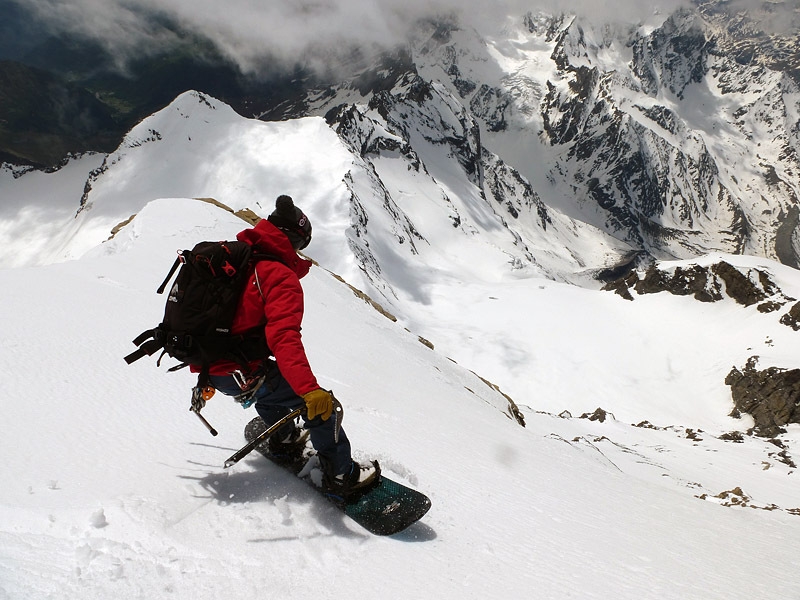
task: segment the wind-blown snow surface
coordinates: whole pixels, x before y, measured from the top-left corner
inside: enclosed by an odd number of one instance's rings
[[[615,295],[549,281],[504,262],[489,228],[472,230],[466,264],[447,221],[424,218],[427,241],[416,256],[370,218],[368,237],[397,295],[391,301],[397,324],[380,315],[327,271],[365,285],[348,241],[355,216],[343,177],[358,166],[334,133],[318,117],[271,125],[239,118],[223,105],[189,113],[184,99],[145,122],[110,157],[85,156],[52,174],[0,172],[0,233],[7,257],[0,272],[0,412],[3,485],[0,489],[0,599],[175,597],[196,600],[251,597],[634,598],[799,598],[797,540],[800,529],[797,471],[770,442],[746,436],[741,444],[719,438],[753,423],[727,417],[733,405],[723,377],[753,355],[761,356],[760,366],[796,367],[800,337],[775,316],[726,301],[710,305],[662,294],[626,301]],[[133,336],[160,321],[164,298],[153,293],[171,264],[174,251],[205,239],[230,239],[244,224],[225,210],[186,198],[213,196],[236,209],[248,206],[264,216],[282,191],[296,196],[315,224],[310,256],[321,262],[304,281],[308,306],[303,336],[320,383],[334,389],[346,407],[345,425],[360,458],[378,458],[387,473],[429,494],[434,506],[420,524],[389,540],[369,536],[303,484],[254,455],[227,472],[220,466],[243,442],[241,430],[253,415],[222,396],[213,399],[203,413],[221,433],[213,439],[188,410],[192,375],[156,369],[153,359],[125,365]],[[787,295],[800,299],[798,272],[769,261],[725,256],[733,265],[766,268]],[[508,401],[467,368],[499,385],[523,409],[527,428],[508,417]],[[800,456],[800,427],[779,437],[791,458]],[[600,406],[614,415],[604,422],[576,418]],[[402,181],[399,169],[394,184],[419,203],[412,180]],[[73,218],[91,170],[86,208]],[[137,216],[107,242],[111,228],[136,212]],[[362,202],[373,212],[383,199],[363,195]],[[434,342],[435,351],[419,342],[418,335]],[[647,419],[655,428],[631,426]],[[746,506],[720,506],[734,499]],[[446,235],[451,247],[436,245]],[[728,493],[738,487],[747,498]]]
[[[526,429],[505,415],[506,400],[475,376],[419,342],[416,336],[376,312],[323,269],[315,268],[304,281],[308,304],[304,335],[312,363],[322,383],[333,388],[346,406],[345,425],[360,458],[378,457],[387,473],[430,494],[434,506],[422,522],[394,538],[375,538],[354,525],[302,483],[255,455],[226,472],[221,463],[242,444],[242,427],[254,415],[222,396],[212,399],[203,413],[221,434],[213,439],[187,409],[192,375],[167,373],[146,359],[127,367],[121,357],[133,348],[127,340],[160,318],[163,299],[153,293],[174,250],[206,238],[231,238],[243,224],[217,207],[191,200],[167,199],[151,203],[113,239],[77,261],[0,271],[3,292],[1,367],[3,484],[0,499],[0,598],[170,598],[204,599],[269,597],[612,598],[796,598],[800,592],[796,546],[800,519],[781,509],[728,508],[693,497],[703,491],[715,493],[741,486],[755,505],[797,506],[797,483],[791,468],[768,457],[767,445],[688,440],[681,428],[650,430],[528,412]],[[545,285],[540,294],[556,322],[570,317],[556,308],[580,301],[584,289]],[[551,335],[542,332],[540,361],[581,374],[581,357],[550,354]],[[576,326],[573,347],[594,346],[600,358],[605,343],[594,330]],[[607,301],[594,302],[599,321],[611,312]],[[642,396],[654,387],[642,380],[638,385]],[[636,335],[619,331],[629,344]]]

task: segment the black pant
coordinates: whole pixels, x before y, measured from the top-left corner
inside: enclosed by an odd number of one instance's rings
[[[349,472],[352,466],[351,445],[344,430],[340,428],[338,444],[335,439],[335,420],[332,416],[325,422],[318,416],[310,420],[304,418],[305,426],[309,431],[311,441],[320,458],[323,468],[335,475]],[[269,427],[283,417],[304,404],[304,400],[294,392],[276,366],[267,373],[265,382],[256,393],[255,408],[265,424]],[[226,395],[234,396],[240,394],[241,390],[232,375],[219,376],[211,375],[210,379],[213,387]],[[274,434],[283,437],[290,433],[294,425],[288,422]]]

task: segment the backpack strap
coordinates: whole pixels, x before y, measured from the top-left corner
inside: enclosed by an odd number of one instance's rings
[[[128,365],[143,357],[152,355],[164,346],[162,337],[158,328],[154,328],[143,332],[132,341],[139,348],[124,358]]]
[[[163,335],[159,327],[144,331],[132,341],[139,348],[123,358],[128,365],[145,356],[150,356],[160,349],[164,348]],[[173,276],[178,267],[187,260],[184,255],[185,251],[179,251],[177,257],[164,280],[157,290],[157,294],[163,294],[169,281]]]
[[[178,253],[179,254],[169,271],[166,277],[162,283],[157,290],[157,294],[163,294],[167,284],[174,274],[180,265],[185,262],[184,252],[187,251],[183,251]]]

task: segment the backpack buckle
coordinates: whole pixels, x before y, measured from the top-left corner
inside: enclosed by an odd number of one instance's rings
[[[231,278],[235,276],[237,272],[236,268],[231,264],[227,261],[226,261],[222,264],[222,268],[226,275]]]

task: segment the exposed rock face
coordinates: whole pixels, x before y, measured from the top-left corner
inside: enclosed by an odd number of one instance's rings
[[[761,436],[774,437],[782,433],[785,425],[792,423],[800,423],[800,369],[789,370],[772,367],[762,370],[756,370],[756,357],[750,359],[742,371],[736,368],[732,369],[724,382],[731,387],[735,409],[732,415],[737,417],[744,413],[750,414],[755,421],[754,433]]]
[[[783,316],[780,321],[781,323],[790,327],[796,331],[800,331],[800,301],[792,306],[788,313]]]
[[[654,264],[642,273],[634,268],[629,271],[627,275],[607,284],[604,289],[615,292],[627,299],[632,299],[631,290],[640,295],[663,292],[681,296],[692,295],[696,299],[703,302],[714,302],[729,297],[745,307],[760,303],[759,308],[762,312],[773,312],[794,299],[785,297],[766,271],[758,269],[741,270],[723,260],[706,268],[698,264],[668,268]]]
[[[447,76],[450,89],[481,123],[490,150],[508,147],[508,139],[529,135],[537,138],[535,169],[525,169],[526,158],[497,153],[531,180],[533,189],[542,194],[542,181],[533,175],[544,170],[548,181],[576,205],[573,214],[658,259],[686,258],[714,251],[763,255],[794,267],[800,264],[800,238],[796,207],[800,185],[797,54],[800,50],[795,26],[781,36],[762,31],[758,10],[738,11],[727,2],[712,1],[677,10],[654,29],[603,24],[568,15],[526,14],[514,41],[500,45],[454,26],[427,39],[413,55],[420,73],[433,77]],[[498,52],[506,61],[502,70],[492,66]]]
[[[561,149],[553,172],[573,185],[576,197],[600,208],[605,216],[602,225],[635,246],[646,250],[657,258],[679,257],[714,249],[730,253],[762,251],[794,267],[797,248],[786,242],[786,232],[778,233],[796,199],[797,146],[792,122],[797,86],[793,81],[765,68],[747,67],[727,57],[713,28],[697,11],[680,10],[649,34],[633,33],[626,43],[634,53],[628,69],[611,69],[592,59],[598,45],[613,49],[613,39],[590,43],[586,24],[576,22],[564,28],[557,42],[553,58],[567,85],[547,81],[548,91],[542,103],[543,131],[550,145]],[[770,131],[775,150],[769,157],[762,147],[754,158],[761,172],[749,185],[713,140],[722,124],[709,122],[706,132],[689,114],[687,95],[721,88],[730,100],[741,95],[742,104],[723,119],[745,140],[754,141],[757,130]],[[678,100],[670,105],[659,99],[666,91]],[[744,95],[756,90],[759,98],[749,104]],[[747,193],[747,186],[764,190],[757,197]],[[616,38],[621,41],[627,34],[618,31]]]
[[[583,256],[581,248],[569,248],[578,232],[612,241],[608,235],[574,220],[546,205],[528,180],[484,145],[481,125],[474,112],[475,102],[466,103],[442,83],[425,78],[411,64],[397,62],[381,89],[370,93],[366,103],[352,103],[353,82],[346,82],[314,95],[318,99],[310,103],[315,113],[321,115],[356,157],[356,168],[344,180],[351,193],[352,221],[350,247],[367,277],[390,297],[394,292],[386,287],[386,278],[379,275],[381,259],[376,253],[386,243],[374,241],[374,221],[389,223],[389,231],[400,251],[420,255],[430,243],[423,233],[432,223],[429,219],[424,223],[405,210],[409,203],[407,190],[397,187],[395,171],[398,167],[428,189],[428,202],[440,205],[440,214],[458,234],[471,239],[486,226],[502,236],[492,244],[502,248],[512,269],[533,268],[555,279],[561,276],[545,262],[569,262],[579,271],[592,269],[586,265],[608,262]],[[616,257],[619,248],[628,249],[625,244],[611,244],[611,254]],[[539,247],[542,251],[535,256],[530,247]],[[380,199],[379,215],[374,198]]]

